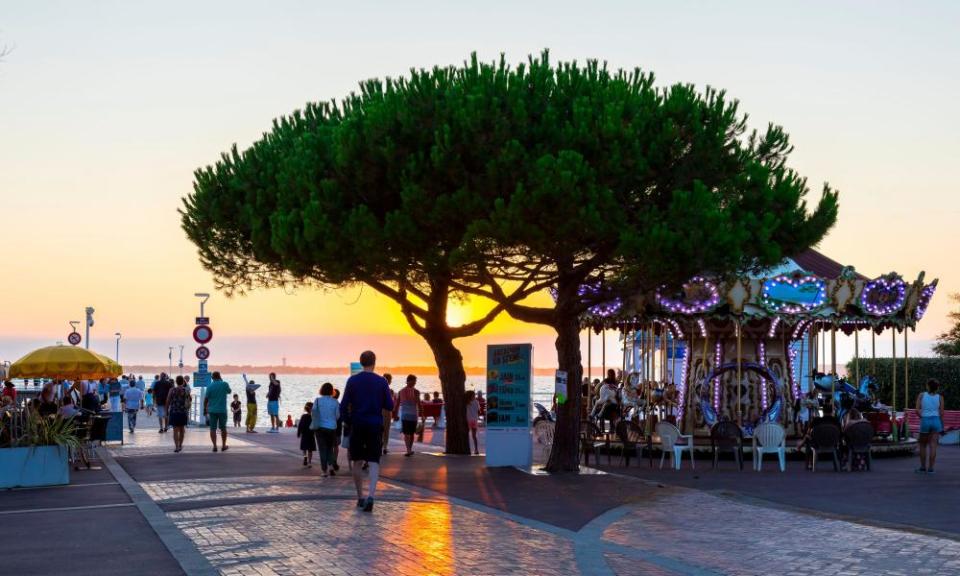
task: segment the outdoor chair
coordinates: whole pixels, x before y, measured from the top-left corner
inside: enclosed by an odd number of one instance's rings
[[[866,462],[866,469],[870,472],[872,463],[871,450],[871,444],[874,433],[872,425],[867,421],[862,421],[849,424],[843,434],[848,453],[848,460],[853,471],[854,456],[858,454],[865,454]]]
[[[819,453],[828,453],[832,454],[834,469],[836,473],[840,470],[839,457],[839,445],[842,433],[839,427],[831,423],[821,423],[812,428],[810,437],[808,441],[808,446],[811,453],[811,470],[815,471]]]
[[[631,454],[635,454],[638,461],[642,458],[641,452],[645,438],[640,428],[631,422],[622,419],[616,426],[616,435],[621,447],[620,459],[624,464],[625,467],[629,467],[629,462]]]
[[[609,441],[595,424],[589,421],[582,421],[580,438],[581,449],[584,459],[584,465],[589,467],[589,460],[591,453],[594,457],[594,463],[598,466],[598,454],[600,448],[606,448],[609,458],[610,450]]]
[[[660,438],[661,455],[660,466],[662,470],[664,459],[668,453],[671,455],[675,469],[680,471],[682,454],[685,451],[689,451],[691,458],[691,468],[695,469],[693,435],[682,435],[677,427],[670,423],[661,421],[657,424],[656,429],[657,434]]]
[[[763,454],[768,453],[775,453],[778,455],[781,472],[785,471],[785,431],[783,427],[774,423],[763,423],[754,430],[753,439],[753,447],[754,469],[761,472]]]
[[[741,472],[743,468],[743,433],[739,426],[735,423],[729,420],[720,422],[714,425],[710,432],[711,446],[713,458],[713,468],[717,468],[720,451],[731,450],[734,454],[735,458]]]

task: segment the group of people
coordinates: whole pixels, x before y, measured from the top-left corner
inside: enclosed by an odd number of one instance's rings
[[[675,384],[669,383],[661,389],[653,382],[641,383],[635,386],[615,369],[609,369],[603,381],[595,380],[591,383],[588,378],[584,378],[581,388],[584,398],[592,394],[594,401],[589,413],[591,419],[610,422],[613,427],[622,418],[631,414],[638,418],[641,410],[652,409],[659,409],[666,420],[674,417],[679,403],[679,392]]]

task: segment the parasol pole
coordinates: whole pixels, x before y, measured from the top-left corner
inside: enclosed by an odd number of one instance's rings
[[[742,339],[741,322],[739,317],[736,322],[737,342],[737,413],[738,425],[742,427],[741,395],[742,381]]]

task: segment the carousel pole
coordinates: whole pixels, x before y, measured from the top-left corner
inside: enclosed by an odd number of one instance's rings
[[[708,389],[707,391],[709,399],[712,407],[714,402],[713,391],[713,387],[708,383],[707,377],[709,374],[709,370],[707,356],[708,352],[709,334],[705,323],[705,328],[703,338],[703,352],[702,359],[704,379],[704,384]]]
[[[871,372],[874,378],[877,374],[876,369],[876,331],[872,325],[870,329],[871,333]]]
[[[895,417],[896,411],[896,337],[895,328],[892,331],[892,398],[892,407]]]
[[[606,336],[605,338],[606,330],[605,326],[601,331],[601,340],[602,348],[601,352],[602,362],[602,369],[601,373],[602,379],[606,379]]]
[[[860,382],[859,359],[859,327],[855,326],[854,334],[855,340],[855,356],[854,360],[855,374],[856,383],[858,387]]]
[[[736,322],[737,350],[737,405],[736,410],[738,425],[742,427],[741,392],[742,384],[742,337],[741,322],[739,318]]]
[[[821,338],[822,353],[820,357],[820,362],[823,362],[824,372],[826,372],[827,364],[826,366],[827,353],[826,349],[827,343],[827,339],[824,335]],[[820,333],[824,333],[824,328],[822,324],[821,327]]]
[[[909,364],[908,341],[908,333],[909,329],[906,325],[904,328],[904,411],[906,412],[909,406]]]
[[[587,331],[587,379],[586,414],[588,418],[591,413],[593,405],[593,394],[592,371],[592,334],[593,330],[592,326],[588,326]],[[584,412],[580,411],[582,415]]]
[[[671,369],[670,374],[670,382],[676,385],[676,359],[677,339],[675,337],[671,339],[672,344],[671,347],[671,356],[670,365]]]
[[[621,331],[622,338],[623,344],[623,353],[621,377],[625,387],[628,383],[627,372],[626,373],[627,363],[627,342],[628,332],[625,326]]]
[[[837,373],[836,354],[836,326],[834,325],[831,329],[831,372],[833,376],[832,383],[832,393],[835,394],[836,390]],[[834,407],[836,411],[838,407]]]

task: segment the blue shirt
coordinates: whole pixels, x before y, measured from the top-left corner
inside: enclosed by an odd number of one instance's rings
[[[314,429],[322,428],[330,430],[336,429],[339,416],[339,403],[331,396],[321,396],[315,399],[311,416]]]
[[[209,386],[207,386],[205,392],[207,404],[207,409],[210,414],[218,413],[227,414],[227,398],[231,391],[229,386],[224,380],[213,380]]]
[[[383,377],[371,372],[364,371],[350,377],[347,381],[341,401],[341,414],[344,421],[352,425],[383,427],[383,411],[388,410],[392,411],[394,406],[388,383]]]

